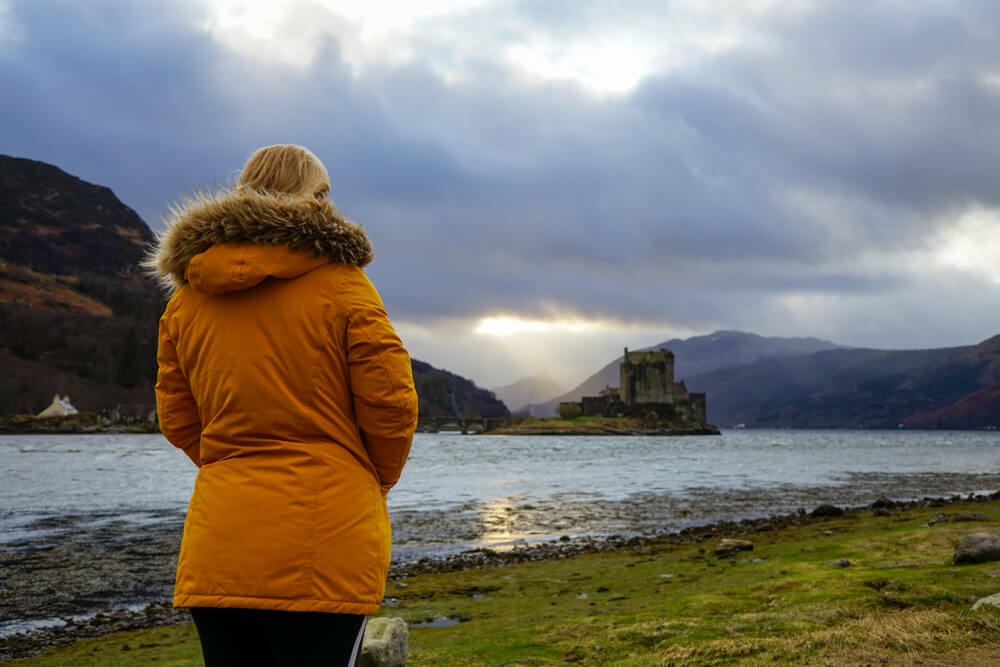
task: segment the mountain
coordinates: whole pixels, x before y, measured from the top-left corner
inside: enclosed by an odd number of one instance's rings
[[[809,428],[890,428],[899,425],[927,428],[976,428],[1000,424],[1000,335],[973,346],[918,350],[835,349],[808,354],[764,359],[735,368],[725,368],[688,378],[688,389],[707,392],[709,419],[724,426],[743,422],[746,426]]]
[[[438,369],[426,363],[413,359],[412,364],[415,384],[419,399],[419,410],[421,415],[430,416],[463,416],[504,417],[509,416],[510,412],[505,404],[490,391],[477,387],[471,380],[444,370]]]
[[[544,374],[520,379],[511,384],[491,389],[493,393],[515,412],[528,405],[544,401],[561,393],[562,389],[554,380]]]
[[[136,273],[137,265],[153,236],[149,228],[133,210],[120,202],[110,189],[87,183],[47,163],[0,155],[0,228],[3,240],[0,244],[0,259],[38,273],[70,276],[88,273],[109,276]]]
[[[674,339],[638,350],[656,350],[667,347],[675,354],[675,379],[682,380],[719,369],[737,367],[762,359],[798,355],[840,347],[829,341],[813,338],[763,337],[755,334],[735,331],[717,331],[711,334],[683,339]],[[623,357],[618,357],[599,370],[574,389],[543,403],[527,406],[535,416],[552,416],[556,414],[559,403],[565,401],[579,401],[582,396],[593,396],[608,386],[616,387],[619,383],[619,366]],[[715,421],[713,414],[714,394],[708,394],[709,419],[711,423],[729,423]],[[688,389],[692,391],[703,391],[693,387],[687,382]]]
[[[119,200],[110,189],[85,182],[50,164],[0,155],[0,415],[36,413],[51,403],[53,394],[68,395],[79,411],[101,412],[124,404],[132,414],[146,416],[154,407],[157,325],[166,301],[156,283],[139,272],[138,264],[155,235],[134,211]],[[469,380],[414,359],[412,363],[422,413],[442,416],[467,413],[497,416],[509,415],[506,406],[491,393],[477,387]]]
[[[0,155],[0,414],[35,412],[49,404],[54,393],[68,394],[80,411],[94,411],[122,404],[138,405],[147,412],[152,406],[152,387],[155,380],[156,323],[164,301],[156,284],[139,273],[138,264],[154,235],[134,211],[119,201],[110,189],[81,181],[50,164]]]

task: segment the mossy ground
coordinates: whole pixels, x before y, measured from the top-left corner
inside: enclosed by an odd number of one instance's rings
[[[422,575],[389,583],[387,595],[399,603],[381,608],[383,615],[400,616],[410,623],[410,665],[586,664],[590,665],[864,664],[979,665],[1000,664],[1000,611],[970,611],[973,601],[1000,591],[1000,562],[962,567],[951,564],[953,546],[959,537],[972,532],[997,530],[1000,503],[976,503],[901,511],[890,516],[837,519],[751,536],[756,549],[729,560],[716,560],[711,551],[714,541],[692,546],[661,545],[482,570]],[[16,665],[68,665],[201,664],[197,638],[191,626],[148,630],[89,640]],[[939,513],[953,515],[965,512],[984,512],[990,521],[930,524]],[[420,627],[411,624],[441,618],[461,619],[450,627]],[[827,563],[837,558],[851,561],[847,569]]]

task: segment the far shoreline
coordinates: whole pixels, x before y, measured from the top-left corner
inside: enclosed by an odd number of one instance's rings
[[[149,434],[160,433],[158,425],[155,421],[137,420],[126,423],[114,422],[90,412],[65,416],[49,417],[38,417],[33,415],[23,414],[0,416],[0,435],[75,435],[98,434]]]

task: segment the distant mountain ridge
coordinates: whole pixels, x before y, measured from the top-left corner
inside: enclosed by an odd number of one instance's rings
[[[811,401],[818,406],[825,401],[819,398],[857,392],[861,385],[905,373],[943,358],[959,348],[900,351],[845,348],[821,351],[811,354],[765,358],[738,367],[721,369],[688,378],[687,384],[691,391],[705,391],[709,396],[708,411],[711,418],[724,427],[742,423],[748,426],[857,427],[858,422],[846,423],[843,415],[820,419],[817,413],[825,411],[805,408]],[[812,418],[804,417],[811,412]]]
[[[826,428],[892,428],[900,425],[921,428],[983,428],[1000,424],[1000,335],[973,346],[920,350],[841,349],[778,359],[766,359],[734,369],[721,370],[690,378],[689,389],[709,392],[709,414],[724,425],[739,423],[761,427]]]
[[[814,338],[765,337],[750,333],[726,330],[720,330],[707,335],[693,337],[686,339],[673,339],[637,350],[656,350],[667,347],[675,354],[675,379],[679,381],[697,375],[723,368],[736,367],[764,358],[794,355],[841,347],[833,342]],[[596,395],[607,386],[617,387],[619,383],[619,366],[623,357],[619,357],[610,362],[573,389],[550,400],[527,407],[537,416],[552,416],[556,414],[559,403],[565,401],[578,401],[583,395]],[[709,422],[714,423],[712,409],[713,397],[708,395]],[[688,389],[692,391],[702,391],[689,385]]]
[[[492,389],[493,393],[499,398],[514,412],[518,412],[527,406],[547,400],[561,393],[562,389],[553,379],[545,374],[522,378],[510,384]]]
[[[138,264],[155,235],[134,211],[117,199],[110,189],[85,182],[50,164],[0,155],[0,395],[0,415],[38,412],[51,402],[53,394],[69,395],[78,410],[98,412],[121,404],[136,406],[136,414],[148,414],[154,403],[157,324],[166,300],[156,283],[139,272]],[[412,363],[422,413],[442,416],[470,412],[494,417],[509,414],[503,402],[467,379],[414,359]]]
[[[721,368],[686,378],[687,389],[707,393],[708,419],[724,428],[739,424],[751,427],[796,428],[983,428],[1000,426],[1000,335],[973,346],[914,350],[887,350],[860,348],[836,348],[812,353],[766,357],[741,366]]]

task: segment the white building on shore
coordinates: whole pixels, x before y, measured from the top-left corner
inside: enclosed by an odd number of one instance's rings
[[[71,404],[70,399],[68,395],[61,397],[57,393],[53,399],[52,403],[35,417],[41,418],[48,417],[63,417],[78,414],[78,410]]]

